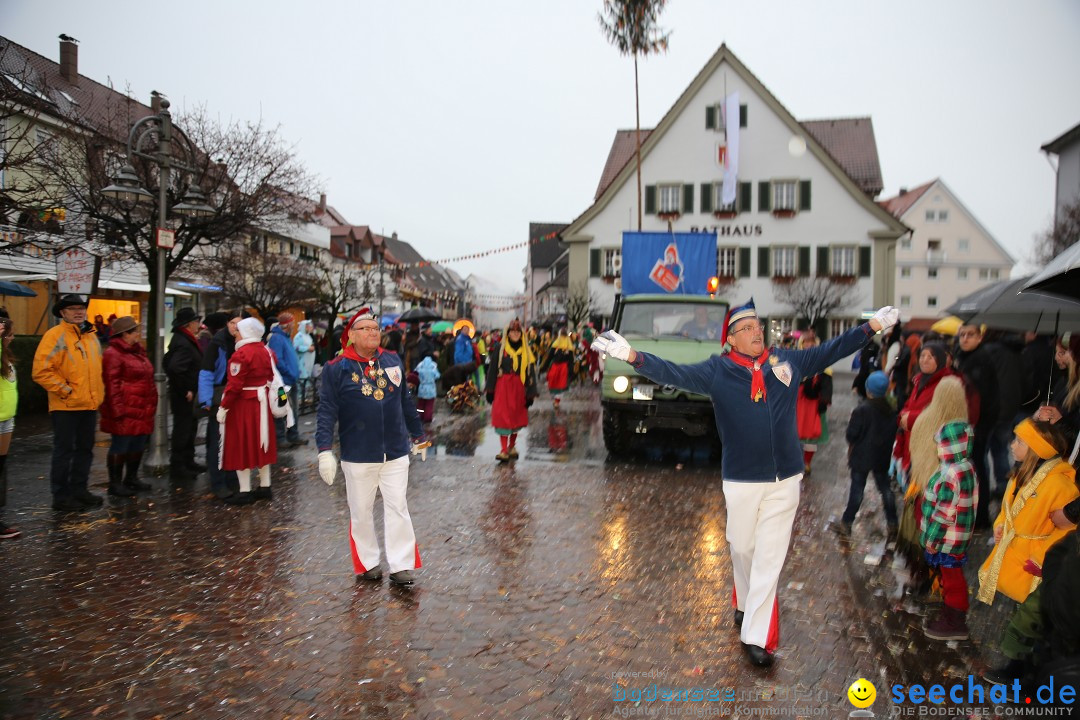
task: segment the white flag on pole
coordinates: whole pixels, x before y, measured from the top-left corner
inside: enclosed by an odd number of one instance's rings
[[[739,154],[740,108],[738,90],[726,97],[724,111],[727,146],[725,167],[723,179],[722,194],[722,204],[727,205],[734,203],[736,198]]]

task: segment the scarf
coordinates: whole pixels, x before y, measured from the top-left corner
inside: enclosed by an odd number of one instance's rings
[[[353,345],[349,344],[342,352],[342,356],[362,364],[368,363],[379,357],[384,352],[383,348],[377,348],[375,353],[372,358],[365,358],[358,353]]]
[[[527,370],[530,364],[535,363],[535,358],[528,346],[528,344],[523,337],[518,347],[514,348],[508,338],[503,342],[501,353],[504,356],[508,356],[512,359],[513,365],[513,370],[519,374],[522,384],[526,385]]]
[[[750,397],[755,402],[766,399],[766,390],[762,368],[769,356],[768,348],[756,359],[752,358],[733,350],[727,356],[736,364],[750,369],[752,374],[752,380],[750,392]]]
[[[573,344],[569,337],[570,336],[558,336],[551,345],[551,349],[556,350],[561,350],[572,353],[574,349]]]
[[[1034,476],[1018,490],[1014,490],[1013,501],[1009,504],[1007,495],[1002,504],[1002,513],[1004,517],[1003,533],[1000,541],[995,545],[990,563],[978,572],[979,588],[977,595],[978,600],[988,605],[992,604],[996,593],[1001,567],[1008,547],[1014,539],[1044,540],[1048,535],[1036,536],[1016,533],[1015,518],[1021,512],[1029,498],[1033,496],[1051,470],[1061,462],[1061,458],[1055,457],[1044,462]],[[1041,578],[1033,575],[1029,592],[1034,592],[1041,582]]]

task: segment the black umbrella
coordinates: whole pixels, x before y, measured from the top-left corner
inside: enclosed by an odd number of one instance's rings
[[[420,323],[425,322],[431,322],[442,319],[442,316],[429,308],[421,307],[408,309],[397,318],[398,322]]]
[[[10,281],[0,280],[0,295],[6,296],[29,297],[36,297],[37,293],[33,290],[25,286]]]
[[[1055,257],[1043,270],[1031,277],[1029,281],[1023,286],[1023,293],[1035,292],[1063,296],[1080,301],[1080,242],[1074,244]]]
[[[1080,304],[1063,298],[1021,291],[1029,281],[1029,276],[1018,279],[1002,281],[981,289],[956,301],[945,312],[960,318],[966,323],[977,325],[983,324],[994,328],[1036,332],[1046,334],[1069,330],[1075,331],[1080,330]]]

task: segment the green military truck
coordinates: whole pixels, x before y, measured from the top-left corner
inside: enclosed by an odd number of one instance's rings
[[[639,375],[626,363],[607,356],[603,361],[602,403],[603,417],[602,423],[605,448],[613,455],[625,455],[650,431],[662,429],[679,432],[690,438],[702,438],[714,443],[717,457],[720,450],[712,404],[709,398],[666,385],[659,385]],[[727,302],[706,296],[668,295],[624,295],[616,299],[612,328],[625,337],[635,350],[647,352],[680,364],[698,363],[721,351],[722,328],[729,306]]]

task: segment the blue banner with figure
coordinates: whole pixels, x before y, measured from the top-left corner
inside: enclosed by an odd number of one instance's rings
[[[622,293],[626,295],[649,294],[708,295],[707,280],[717,274],[717,242],[715,232],[627,232],[623,233],[621,260]]]

